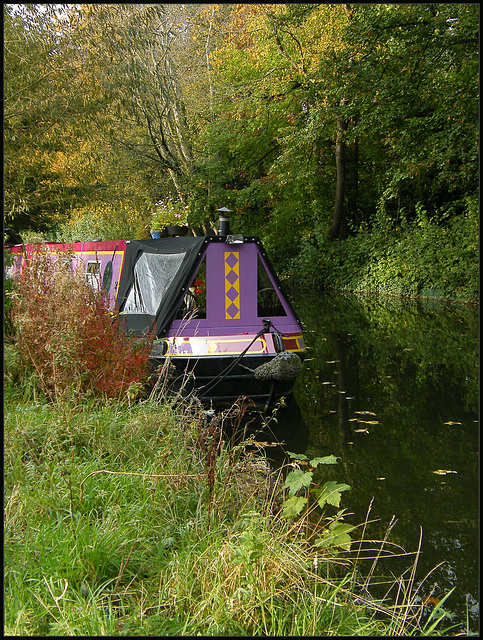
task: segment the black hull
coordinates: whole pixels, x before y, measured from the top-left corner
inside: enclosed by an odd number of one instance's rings
[[[158,383],[166,385],[167,389],[174,394],[179,393],[183,396],[194,395],[204,404],[211,405],[217,408],[228,408],[241,397],[247,398],[247,404],[259,410],[266,410],[274,406],[281,397],[288,397],[292,392],[296,379],[282,380],[260,380],[255,378],[253,370],[274,358],[269,355],[246,355],[239,361],[238,356],[205,356],[197,358],[177,357],[171,357],[169,371],[166,358],[151,358],[152,365],[155,370],[161,366],[165,369]]]

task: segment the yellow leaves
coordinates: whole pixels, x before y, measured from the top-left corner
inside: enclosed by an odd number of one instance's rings
[[[458,471],[448,470],[436,470],[431,473],[438,475],[456,474],[457,472]]]
[[[371,425],[376,425],[380,423],[376,420],[364,420],[358,417],[352,419],[349,421],[356,421],[359,423]],[[376,414],[370,411],[355,411],[354,413],[359,415],[368,416],[375,416]],[[358,431],[357,429],[356,432]]]
[[[440,601],[440,599],[432,596],[428,596],[423,600],[423,604],[426,605],[431,604],[435,607]]]
[[[329,52],[344,50],[344,28],[348,22],[348,13],[342,5],[319,5],[295,19],[283,20],[285,16],[289,17],[294,7],[276,4],[274,5],[235,5],[231,12],[231,21],[229,25],[229,34],[223,47],[218,49],[212,60],[225,73],[227,63],[238,58],[236,52],[243,52],[245,59],[234,71],[247,75],[247,64],[262,73],[268,71],[272,73],[277,69],[276,74],[281,81],[288,81],[294,72],[302,75],[309,79],[311,74],[319,72],[322,58]]]
[[[318,10],[311,12],[304,23],[303,27],[304,31],[303,35],[305,44],[311,50],[312,61],[318,60],[324,51],[331,49],[342,51],[345,47],[343,39],[343,28],[348,24],[348,15],[343,5],[320,5]]]

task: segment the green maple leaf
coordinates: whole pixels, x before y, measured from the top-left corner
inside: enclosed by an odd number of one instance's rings
[[[293,518],[297,516],[303,509],[307,502],[307,498],[294,496],[287,499],[283,504],[283,510],[282,517],[287,518]]]
[[[324,531],[323,536],[315,541],[315,546],[322,547],[338,546],[347,550],[348,551],[350,550],[351,538],[348,534],[356,528],[349,524],[338,522],[330,524],[329,530]]]
[[[317,465],[322,464],[336,464],[337,462],[337,457],[333,455],[328,455],[330,456],[321,457],[317,457],[311,460],[310,461],[310,465],[313,467],[317,467]]]
[[[313,476],[312,471],[304,472],[298,469],[289,473],[286,478],[284,483],[283,488],[289,488],[289,495],[292,496],[300,489],[303,487],[309,487]]]
[[[302,454],[298,454],[291,452],[287,451],[287,455],[291,458],[296,460],[300,460],[305,461],[308,459],[306,455]]]
[[[339,484],[335,481],[327,481],[323,486],[317,493],[317,500],[320,507],[323,507],[326,503],[331,504],[334,506],[339,507],[341,498],[341,494],[342,492],[350,489],[350,486],[346,484]]]

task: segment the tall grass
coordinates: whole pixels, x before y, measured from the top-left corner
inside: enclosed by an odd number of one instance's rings
[[[308,541],[303,527],[280,517],[283,494],[266,461],[251,441],[226,441],[223,434],[229,414],[212,417],[198,408],[151,400],[131,405],[112,400],[64,406],[20,401],[7,390],[5,405],[5,629],[6,635],[388,635],[423,635],[435,621],[422,623],[423,604],[417,604],[413,582],[403,576],[394,582],[403,598],[386,602],[374,600],[359,571],[363,553],[338,555],[330,548],[323,553]]]

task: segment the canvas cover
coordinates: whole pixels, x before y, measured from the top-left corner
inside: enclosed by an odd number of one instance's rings
[[[205,250],[205,239],[201,237],[178,237],[144,240],[132,240],[126,244],[126,250],[117,297],[117,302],[126,324],[126,329],[137,335],[143,335],[150,331],[155,323],[157,337],[165,336],[186,293],[186,289],[194,275]]]

